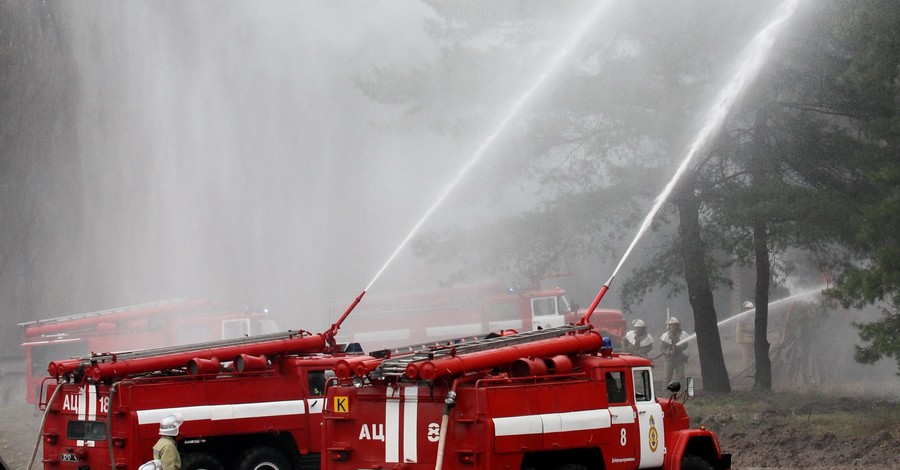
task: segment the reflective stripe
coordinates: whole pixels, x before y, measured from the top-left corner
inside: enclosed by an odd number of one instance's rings
[[[495,437],[525,435],[601,429],[610,427],[611,421],[609,410],[603,409],[601,410],[590,410],[561,413],[555,413],[499,418],[493,418]]]
[[[395,389],[391,387],[386,387],[385,416],[384,432],[385,452],[385,462],[391,463],[395,463],[399,462],[399,431],[400,407],[399,398],[400,389]]]
[[[633,424],[635,421],[635,410],[630,406],[610,406],[609,409],[612,424]]]
[[[417,437],[416,433],[417,423],[418,395],[418,386],[408,386],[404,388],[404,399],[405,397],[403,412],[404,416],[403,429],[403,455],[405,463],[417,463]]]
[[[198,420],[224,420],[279,416],[298,415],[305,414],[305,400],[292,400],[290,401],[281,401],[237,404],[182,407],[145,410],[137,410],[138,424],[157,424],[167,415],[179,411],[183,416],[185,421]],[[320,405],[318,413],[322,412]]]

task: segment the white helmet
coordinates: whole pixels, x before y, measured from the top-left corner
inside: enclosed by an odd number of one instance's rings
[[[179,428],[183,422],[183,416],[177,412],[176,413],[170,414],[166,416],[161,420],[160,425],[159,434],[163,436],[178,436]]]
[[[670,318],[667,322],[667,324],[680,324],[679,320],[676,317],[672,316],[674,317],[670,317]]]
[[[155,459],[142,464],[137,470],[162,470],[162,464],[160,460]]]
[[[645,326],[644,322],[640,319],[638,319],[633,322],[633,326],[636,327],[643,327]]]

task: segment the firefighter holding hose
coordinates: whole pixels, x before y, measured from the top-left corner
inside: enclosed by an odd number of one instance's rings
[[[646,357],[648,356],[653,347],[654,341],[653,336],[648,333],[645,323],[640,318],[633,322],[634,329],[626,333],[624,340],[624,350]]]
[[[674,379],[680,380],[684,380],[684,367],[688,357],[684,351],[688,346],[687,342],[678,346],[678,342],[682,339],[683,332],[679,320],[673,316],[667,322],[667,331],[660,336],[661,348],[665,363],[665,383],[667,384]]]

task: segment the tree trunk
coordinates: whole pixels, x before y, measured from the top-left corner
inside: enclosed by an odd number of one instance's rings
[[[753,237],[756,271],[756,280],[755,301],[756,305],[755,316],[754,351],[756,368],[753,389],[763,391],[771,391],[772,382],[771,377],[771,363],[769,355],[769,344],[767,340],[768,309],[769,297],[770,271],[767,230],[764,223],[759,222],[754,225],[753,232]]]
[[[771,367],[767,337],[769,290],[771,273],[768,245],[768,231],[767,224],[762,215],[764,211],[764,196],[760,196],[756,203],[761,206],[755,208],[756,214],[753,218],[752,226],[753,234],[753,248],[755,260],[756,272],[754,339],[755,375],[753,389],[761,391],[771,391],[772,380]],[[765,108],[759,108],[755,117],[753,138],[754,148],[753,155],[749,167],[753,184],[757,193],[762,193],[767,174],[765,163],[766,148],[765,141],[765,130],[767,119],[767,114]]]
[[[676,199],[680,220],[679,233],[685,270],[685,278],[694,317],[703,389],[716,392],[731,392],[730,382],[723,355],[712,291],[710,286],[708,269],[705,259],[705,248],[701,235],[699,217],[699,203],[690,185],[686,185]]]

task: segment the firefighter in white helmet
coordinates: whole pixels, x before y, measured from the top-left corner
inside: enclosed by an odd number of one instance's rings
[[[682,339],[683,333],[679,320],[673,316],[667,322],[667,331],[660,336],[662,354],[664,358],[665,366],[665,383],[667,384],[674,379],[681,381],[685,379],[684,372],[684,367],[688,357],[684,351],[687,347],[687,342],[678,346],[678,342]]]
[[[179,455],[175,438],[179,434],[179,429],[183,422],[183,418],[181,414],[176,412],[165,416],[161,421],[159,430],[160,438],[153,447],[153,457],[161,462],[162,466],[162,470],[181,470],[181,460]]]
[[[654,344],[654,339],[651,335],[647,333],[647,329],[643,320],[638,319],[633,322],[634,329],[627,332],[624,339],[624,347],[625,351],[631,352],[642,356],[647,357],[652,349]]]

